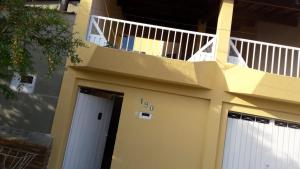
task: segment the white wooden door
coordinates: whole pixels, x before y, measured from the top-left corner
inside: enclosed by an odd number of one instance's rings
[[[264,118],[238,114],[229,114],[227,126],[225,145],[222,168],[225,169],[300,169],[300,125],[293,123]]]
[[[112,113],[113,101],[108,99],[86,94],[79,92],[75,109],[74,113],[67,146],[63,165],[63,169],[100,169],[104,151],[107,136],[111,117]]]

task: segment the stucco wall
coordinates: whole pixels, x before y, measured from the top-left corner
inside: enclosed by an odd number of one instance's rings
[[[258,21],[256,27],[256,39],[262,41],[280,44],[283,45],[291,46],[300,47],[300,25],[296,26],[291,26],[266,22]]]
[[[0,121],[1,125],[13,127],[27,130],[48,133],[50,132],[59,92],[63,74],[63,68],[59,66],[59,70],[52,75],[54,76],[50,79],[46,76],[47,70],[46,60],[40,61],[37,54],[34,60],[36,61],[35,67],[37,74],[37,79],[35,87],[33,94],[25,94],[21,93],[17,94],[17,98],[13,100],[8,100],[3,97],[0,97]]]
[[[113,157],[112,169],[122,168],[126,167],[131,168],[157,169],[170,168],[177,169],[188,168],[192,169],[201,168],[202,164],[202,158],[203,154],[205,125],[207,118],[208,101],[186,97],[184,98],[176,95],[152,93],[144,92],[146,93],[136,92],[132,91],[125,96],[132,98],[124,100],[123,113],[121,117],[121,121],[118,132],[118,136]],[[156,110],[153,114],[153,120],[149,121],[145,121],[138,119],[134,112],[142,110],[136,106],[141,96],[147,98],[154,105]],[[135,146],[135,150],[130,150]],[[130,125],[126,122],[130,121]],[[130,155],[127,154],[131,151]]]
[[[229,110],[278,119],[300,122],[300,102],[299,79],[278,76],[229,64],[227,64],[227,50],[230,31],[230,25],[227,21],[232,15],[232,1],[225,0],[223,11],[220,13],[222,20],[219,25],[218,38],[223,39],[219,42],[218,62],[204,62],[194,63],[162,58],[114,49],[98,47],[91,44],[88,49],[82,48],[78,49],[78,53],[82,56],[83,62],[77,65],[68,64],[69,68],[65,73],[51,134],[54,139],[49,169],[55,169],[60,168],[63,162],[65,149],[68,139],[78,88],[82,86],[104,90],[124,93],[124,98],[112,163],[112,169],[154,169],[180,169],[184,168],[195,169],[220,169],[222,164],[226,125],[227,125],[227,114]],[[140,102],[141,97],[154,105],[153,120],[145,121],[138,118],[137,112],[145,111]],[[84,13],[76,19],[82,23],[75,28],[83,37],[86,30],[85,25],[88,21],[88,14]],[[81,10],[89,10],[91,0],[84,0]]]
[[[35,87],[33,94],[28,94],[18,93],[16,100],[8,100],[3,97],[0,97],[0,121],[1,125],[33,131],[41,132],[46,133],[50,133],[55,110],[57,102],[62,80],[64,71],[64,65],[59,66],[57,71],[55,72],[51,78],[47,78],[47,61],[43,58],[40,50],[36,49],[32,49],[33,59],[35,70],[37,75],[37,79]],[[39,5],[46,7],[57,8],[57,2],[43,2]],[[76,15],[66,14],[65,17],[67,21],[73,24]],[[69,12],[77,12],[77,4],[70,3],[69,8]]]
[[[208,101],[206,100],[179,96],[175,94],[171,94],[139,89],[124,88],[125,95],[124,99],[116,144],[113,159],[112,168],[140,168],[148,169],[159,168],[172,168],[176,169],[187,168],[200,168],[202,164],[201,158],[202,158],[204,138],[202,136],[204,133],[205,124],[207,117]],[[154,107],[152,120],[142,120],[138,118],[137,112],[142,111],[146,111],[140,103],[140,98],[142,98],[150,102]]]
[[[60,100],[56,112],[52,133],[54,141],[50,164],[50,168],[59,168],[62,163],[69,130],[71,124],[78,87],[83,86],[104,90],[124,93],[124,100],[112,164],[112,169],[120,169],[128,167],[132,169],[145,168],[181,168],[185,165],[189,165],[189,168],[213,168],[217,166],[221,166],[227,115],[229,110],[292,121],[300,122],[299,107],[300,99],[298,95],[299,91],[296,86],[300,84],[300,80],[288,77],[284,78],[262,72],[231,65],[224,67],[214,62],[189,63],[150,56],[127,52],[106,48],[96,47],[96,51],[85,65],[72,66],[65,72],[64,81],[60,95]],[[145,111],[140,103],[142,97],[155,106],[152,121],[144,121],[138,118],[137,112]],[[189,158],[183,158],[183,154]],[[210,74],[206,78],[205,74]]]

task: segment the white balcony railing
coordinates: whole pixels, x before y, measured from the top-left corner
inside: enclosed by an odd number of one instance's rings
[[[99,16],[91,16],[89,28],[87,35],[87,40],[98,45],[108,47],[134,52],[142,53],[157,56],[188,61],[210,61],[215,60],[215,47],[216,39],[215,35],[211,34],[197,32],[184,30],[165,27],[122,20]]]
[[[230,40],[230,52],[228,60],[231,63],[237,64],[251,68],[271,73],[288,76],[295,77],[299,77],[300,59],[300,48],[275,44],[245,39],[232,37]]]

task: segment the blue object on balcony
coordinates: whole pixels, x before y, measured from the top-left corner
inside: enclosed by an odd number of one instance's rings
[[[123,38],[122,45],[122,49],[129,51],[132,51],[134,46],[134,37],[132,36],[124,36]]]

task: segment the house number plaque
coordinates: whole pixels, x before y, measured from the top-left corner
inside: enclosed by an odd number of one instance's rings
[[[150,111],[154,111],[154,105],[153,105],[147,100],[143,98],[141,98],[140,102],[141,104],[145,109]]]

